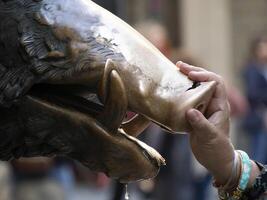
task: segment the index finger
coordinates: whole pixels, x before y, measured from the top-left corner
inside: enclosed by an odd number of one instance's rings
[[[191,65],[188,64],[181,61],[179,61],[179,63],[178,61],[176,65],[180,70],[180,71],[186,75],[188,75],[190,72],[195,71],[206,71],[205,69]]]
[[[223,78],[220,76],[212,72],[206,71],[193,71],[188,74],[188,76],[189,78],[194,81],[204,82],[211,81],[215,81],[217,84],[216,89],[214,94],[214,98],[217,98],[223,100],[223,101],[227,99],[227,94],[226,89]]]

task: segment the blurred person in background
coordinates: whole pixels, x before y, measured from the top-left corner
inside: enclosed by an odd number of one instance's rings
[[[264,164],[267,164],[267,126],[267,36],[261,36],[253,41],[251,45],[251,54],[249,60],[244,69],[244,85],[248,101],[249,101],[249,110],[245,118],[244,123],[244,129],[248,132],[250,139],[250,157]]]
[[[22,158],[18,160],[12,160],[13,178],[13,190],[12,195],[15,200],[66,200],[68,195],[64,189],[64,184],[70,184],[69,179],[66,180],[62,179],[69,171],[61,171],[60,165],[55,165],[55,160],[50,158],[37,157],[35,158]]]
[[[11,175],[10,164],[6,162],[0,162],[0,199],[3,200],[13,200],[12,196],[12,192]]]

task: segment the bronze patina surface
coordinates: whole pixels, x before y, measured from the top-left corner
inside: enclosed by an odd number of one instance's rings
[[[213,93],[215,82],[209,82],[196,84],[180,73],[178,69],[154,47],[138,33],[123,21],[89,0],[0,0],[0,140],[0,160],[6,160],[22,157],[66,155],[79,161],[93,170],[101,171],[123,182],[127,182],[154,177],[165,161],[155,150],[135,138],[152,121],[173,133],[186,131],[190,128],[185,120],[185,112],[190,108],[197,108],[204,112],[207,105]],[[137,114],[134,118],[128,121],[123,121],[128,110]]]

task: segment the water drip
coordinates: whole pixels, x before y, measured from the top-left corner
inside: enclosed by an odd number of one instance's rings
[[[125,200],[129,200],[130,198],[128,190],[128,184],[125,184]]]

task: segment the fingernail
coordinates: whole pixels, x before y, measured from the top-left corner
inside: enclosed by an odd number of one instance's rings
[[[178,66],[182,65],[184,63],[181,61],[179,61],[175,64]]]
[[[199,121],[199,116],[197,111],[193,109],[189,110],[187,114],[188,118],[188,119],[191,123],[195,123],[195,122]]]

